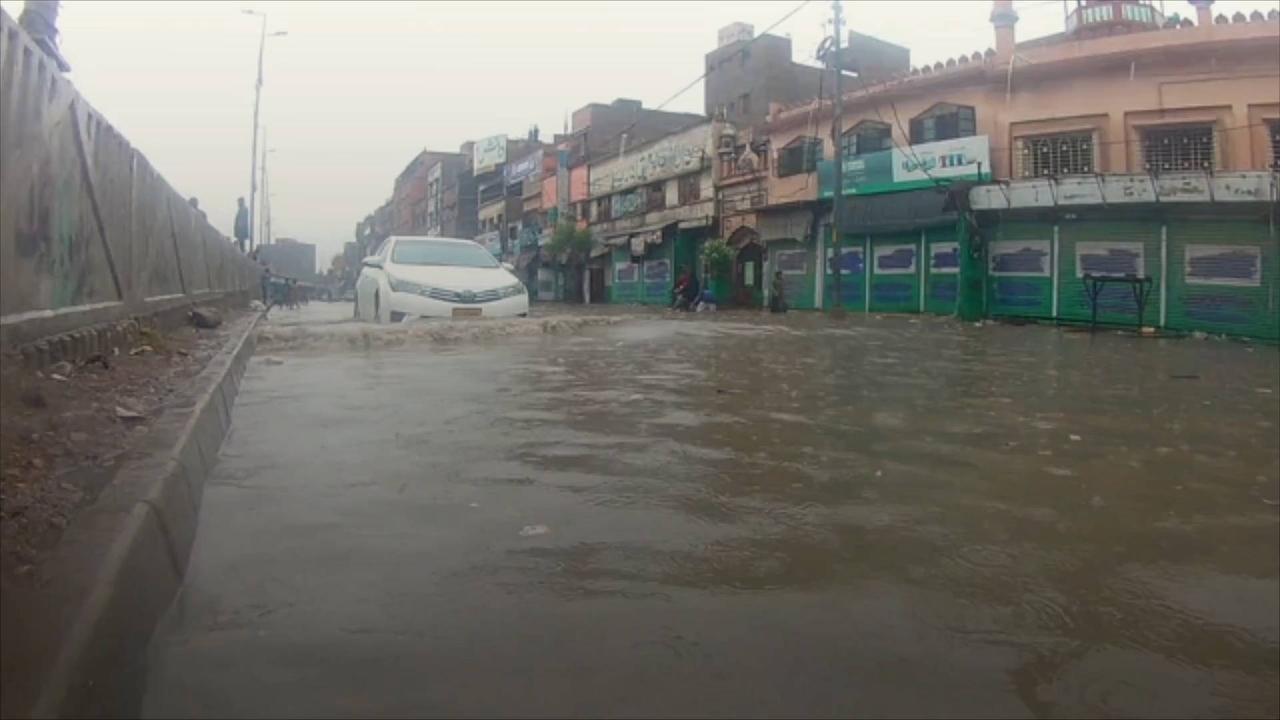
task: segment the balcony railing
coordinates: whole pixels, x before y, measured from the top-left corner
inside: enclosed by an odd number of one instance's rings
[[[1134,29],[1156,29],[1162,26],[1165,20],[1164,16],[1156,7],[1138,0],[1114,0],[1109,2],[1102,2],[1079,6],[1068,14],[1065,24],[1066,33],[1070,35],[1077,32],[1107,26],[1128,26]]]

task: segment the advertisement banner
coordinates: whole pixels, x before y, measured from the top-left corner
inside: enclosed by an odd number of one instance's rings
[[[989,138],[985,134],[891,149],[848,158],[843,161],[843,181],[844,193],[854,195],[893,192],[931,186],[939,181],[991,179]],[[834,185],[835,161],[824,161],[819,164],[820,197],[831,197]]]
[[[507,138],[506,134],[502,134],[484,138],[475,142],[473,149],[473,174],[480,174],[491,170],[506,161]]]
[[[508,185],[523,181],[541,171],[543,154],[541,149],[534,153],[511,163],[504,168],[505,181]]]

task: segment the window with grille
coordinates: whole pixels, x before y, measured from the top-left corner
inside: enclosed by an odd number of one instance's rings
[[[646,211],[652,211],[664,209],[666,205],[665,183],[659,182],[648,185],[646,189]]]
[[[1091,131],[1021,138],[1017,139],[1020,177],[1041,177],[1092,173],[1096,171],[1094,159],[1094,139]]]
[[[1268,122],[1268,126],[1271,148],[1271,169],[1275,171],[1280,171],[1280,120],[1273,120]]]
[[[948,103],[939,103],[910,121],[910,139],[912,144],[931,142],[976,135],[976,115],[973,107],[956,105]]]
[[[843,158],[849,158],[885,150],[892,149],[891,129],[888,124],[870,121],[864,121],[856,125],[841,136],[841,153]]]
[[[1214,169],[1215,145],[1213,125],[1196,125],[1145,129],[1142,134],[1142,146],[1144,167],[1149,173],[1209,170]]]
[[[700,181],[701,179],[699,174],[690,174],[679,178],[678,184],[678,197],[680,205],[685,205],[700,200]]]
[[[793,140],[778,151],[777,173],[778,177],[785,177],[797,174],[814,172],[822,154],[822,142],[820,138],[810,137],[800,137]]]

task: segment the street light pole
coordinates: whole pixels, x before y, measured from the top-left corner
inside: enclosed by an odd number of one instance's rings
[[[837,313],[842,310],[841,277],[841,222],[843,198],[842,101],[842,72],[840,52],[841,48],[842,10],[840,0],[833,0],[833,49],[830,56],[835,73],[834,80],[834,99],[832,133],[835,160],[834,175],[834,185],[832,195],[832,244],[834,309]]]
[[[249,208],[249,226],[250,230],[249,247],[251,251],[254,245],[255,215],[257,183],[257,148],[259,115],[261,91],[263,80],[263,58],[265,46],[267,14],[245,9],[243,13],[259,16],[261,21],[260,34],[260,41],[255,88],[252,133],[251,164],[251,186]]]
[[[267,29],[267,14],[245,8],[242,13],[256,16],[260,18],[260,37],[253,116],[251,159],[251,185],[249,207],[249,246],[252,251],[254,240],[256,212],[257,170],[257,155],[260,101],[263,82],[263,73],[265,41],[268,36]],[[272,37],[288,35],[284,30],[269,34]]]

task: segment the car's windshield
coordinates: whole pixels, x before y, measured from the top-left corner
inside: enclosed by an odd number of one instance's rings
[[[430,240],[398,240],[392,251],[392,261],[397,264],[406,265],[427,265],[484,268],[493,268],[498,266],[498,261],[488,252],[475,244]]]

